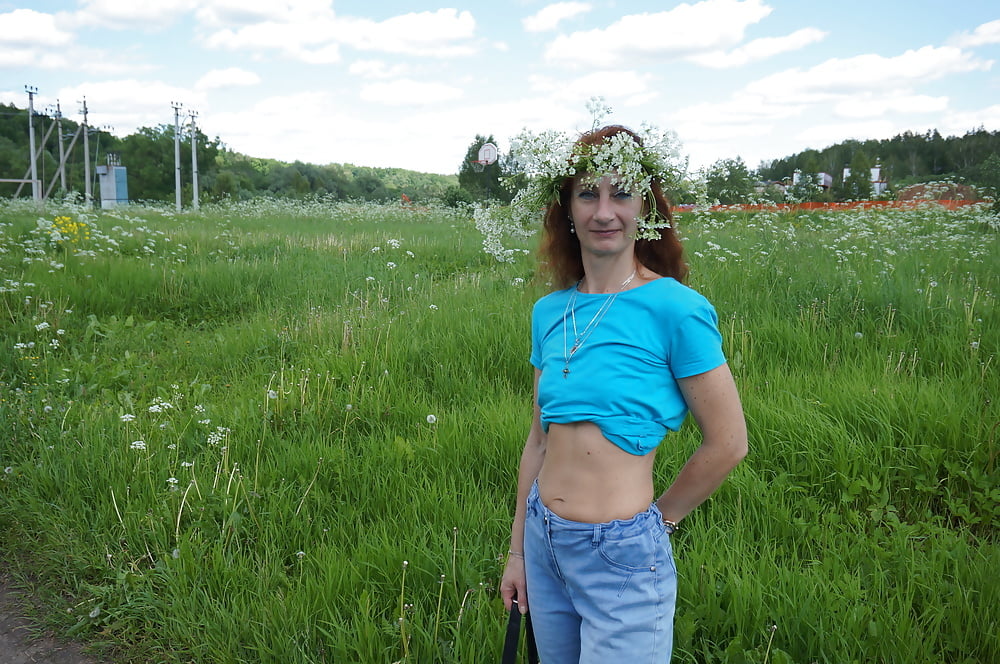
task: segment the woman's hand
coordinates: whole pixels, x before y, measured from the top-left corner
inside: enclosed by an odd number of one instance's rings
[[[523,557],[509,554],[500,585],[501,596],[506,610],[510,611],[513,602],[516,598],[520,614],[526,614],[528,610],[524,562]]]

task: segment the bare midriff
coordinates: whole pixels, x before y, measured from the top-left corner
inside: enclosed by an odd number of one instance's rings
[[[545,456],[538,477],[539,492],[542,503],[559,516],[574,521],[590,523],[601,523],[617,519],[628,519],[649,508],[653,498],[653,485],[652,474],[655,451],[643,456],[629,454],[605,438],[597,425],[589,421],[566,424],[550,424],[547,436]]]

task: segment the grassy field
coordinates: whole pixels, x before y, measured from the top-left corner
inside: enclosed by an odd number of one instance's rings
[[[498,662],[505,618],[496,591],[513,511],[516,464],[530,418],[529,314],[532,301],[546,291],[529,254],[503,265],[485,254],[470,218],[449,210],[261,200],[185,214],[140,207],[94,213],[75,208],[0,201],[0,546],[5,563],[31,579],[60,631],[114,650],[108,660],[144,662]],[[719,492],[691,516],[674,540],[680,579],[675,662],[1000,662],[1000,490],[997,475],[1000,256],[997,219],[973,208],[951,212],[928,209],[786,214],[684,215],[679,224],[692,266],[691,284],[714,301],[750,424],[751,454]],[[691,425],[661,445],[656,471],[660,491],[699,441]]]

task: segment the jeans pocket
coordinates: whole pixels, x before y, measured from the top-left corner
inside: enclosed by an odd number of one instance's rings
[[[608,565],[628,573],[643,571],[654,571],[657,559],[657,544],[651,534],[644,529],[626,537],[607,537],[601,540],[598,549],[600,556]]]

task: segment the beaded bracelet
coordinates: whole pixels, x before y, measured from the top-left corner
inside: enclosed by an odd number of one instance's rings
[[[508,550],[508,555],[524,559],[524,555],[523,552],[516,552],[512,550]]]
[[[667,534],[671,535],[675,533],[678,529],[677,523],[667,519],[663,519],[662,523],[666,530]]]

